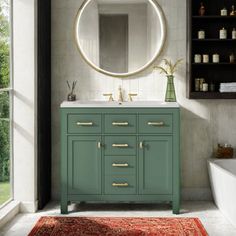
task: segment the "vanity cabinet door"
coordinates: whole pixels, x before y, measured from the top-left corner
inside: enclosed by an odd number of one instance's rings
[[[139,140],[140,141],[139,146],[139,194],[172,194],[172,136],[141,136]]]
[[[94,194],[101,194],[101,146],[100,148],[101,136],[69,136],[68,139],[68,190],[69,194],[89,195]]]

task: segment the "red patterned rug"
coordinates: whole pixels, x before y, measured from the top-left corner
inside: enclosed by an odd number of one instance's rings
[[[100,218],[94,217],[41,217],[37,223],[28,236],[206,236],[208,235],[206,231],[198,218],[151,218],[153,217],[145,218],[130,218],[106,217]]]

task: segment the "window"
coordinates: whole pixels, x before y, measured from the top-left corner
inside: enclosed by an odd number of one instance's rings
[[[11,0],[0,0],[0,208],[5,203],[11,199],[12,195],[12,190],[11,170],[12,166],[11,157],[12,144],[11,140],[12,122],[11,116],[12,106],[11,69],[11,5]]]

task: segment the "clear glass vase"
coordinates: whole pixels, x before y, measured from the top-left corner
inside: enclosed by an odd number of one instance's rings
[[[167,78],[167,85],[165,99],[166,102],[176,102],[175,86],[174,85],[174,76],[172,75],[168,75]]]

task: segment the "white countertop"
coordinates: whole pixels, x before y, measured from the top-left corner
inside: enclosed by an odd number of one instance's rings
[[[150,107],[157,108],[178,108],[179,106],[180,105],[176,102],[172,102],[154,101],[142,101],[124,102],[120,103],[115,101],[114,102],[104,101],[82,101],[78,100],[72,102],[66,101],[62,102],[60,106],[62,108],[92,108],[90,107],[97,108],[127,108],[152,108]]]

